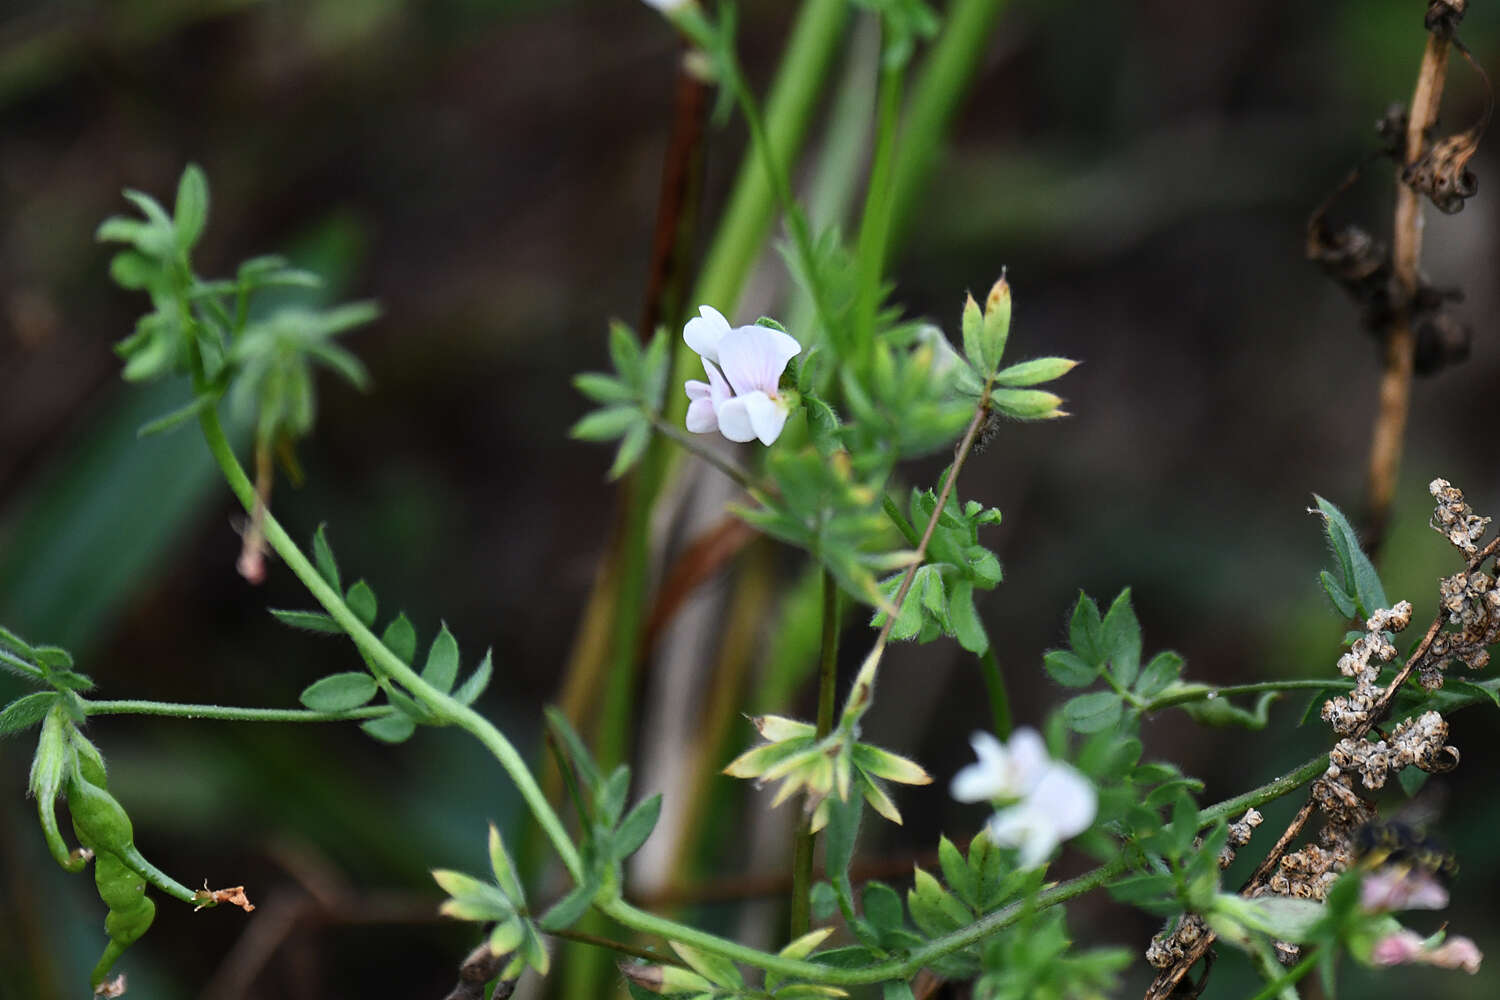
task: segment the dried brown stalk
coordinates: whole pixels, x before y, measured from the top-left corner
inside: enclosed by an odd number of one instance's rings
[[[1405,164],[1415,163],[1423,154],[1429,131],[1436,123],[1446,75],[1450,40],[1439,33],[1429,33],[1408,117],[1403,165],[1397,168],[1398,177],[1393,242],[1394,319],[1385,342],[1384,368],[1379,388],[1368,475],[1368,517],[1370,545],[1377,546],[1385,533],[1399,470],[1406,424],[1409,415],[1416,340],[1411,306],[1420,284],[1420,261],[1423,219],[1419,192],[1400,180]]]

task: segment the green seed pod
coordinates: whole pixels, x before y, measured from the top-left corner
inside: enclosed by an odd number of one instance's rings
[[[133,846],[133,829],[129,818],[124,809],[112,795],[76,773],[68,783],[68,801],[75,832],[80,842],[98,854],[123,852]]]
[[[142,895],[137,897],[135,906],[128,910],[112,909],[106,917],[105,927],[111,941],[126,945],[133,943],[143,935],[153,922],[156,910],[154,902],[148,897]]]
[[[108,852],[102,852],[97,855],[95,866],[96,885],[101,899],[113,911],[129,912],[137,906],[144,897],[145,881],[117,856]]]

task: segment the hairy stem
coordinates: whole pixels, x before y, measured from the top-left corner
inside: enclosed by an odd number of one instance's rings
[[[141,715],[227,721],[292,723],[357,721],[382,717],[394,711],[390,706],[370,706],[347,710],[331,712],[295,709],[249,708],[201,704],[184,704],[143,700],[80,700],[87,716],[106,715]]]
[[[889,960],[862,967],[841,968],[805,960],[790,959],[763,952],[677,922],[642,911],[621,900],[601,904],[601,909],[619,922],[643,933],[650,933],[788,977],[795,977],[826,985],[849,986],[909,978],[920,969],[946,955],[973,944],[1010,925],[1035,910],[1059,904],[1100,887],[1127,870],[1125,859],[1118,859],[1073,879],[1052,885],[1032,899],[1022,900],[983,916],[973,924],[943,936],[913,950],[906,958]]]
[[[1302,679],[1278,681],[1269,681],[1219,687],[1204,685],[1188,685],[1182,690],[1170,691],[1149,700],[1140,706],[1142,711],[1150,713],[1167,708],[1200,701],[1250,694],[1304,690],[1347,690],[1353,688],[1353,681],[1340,678],[1328,680]]]
[[[583,864],[565,829],[514,746],[483,716],[430,685],[390,650],[356,617],[340,595],[328,584],[274,517],[267,511],[264,521],[265,538],[271,547],[370,661],[399,684],[443,721],[459,726],[479,740],[497,759],[519,791],[575,881],[583,880]],[[226,438],[214,408],[202,410],[198,419],[206,440],[232,491],[248,513],[255,507],[256,493]]]

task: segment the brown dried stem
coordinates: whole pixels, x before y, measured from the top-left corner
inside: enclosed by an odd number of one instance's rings
[[[1429,33],[1409,112],[1403,165],[1397,168],[1397,187],[1393,242],[1394,318],[1386,336],[1384,363],[1370,453],[1368,480],[1368,503],[1369,547],[1378,548],[1388,522],[1401,459],[1405,429],[1409,414],[1415,352],[1415,332],[1411,307],[1420,283],[1420,260],[1423,220],[1419,192],[1400,180],[1405,165],[1417,162],[1423,154],[1429,130],[1435,125],[1444,86],[1450,40]]]

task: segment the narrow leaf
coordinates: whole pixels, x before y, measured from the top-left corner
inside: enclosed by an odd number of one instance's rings
[[[326,524],[320,524],[315,532],[313,540],[315,562],[320,576],[336,591],[342,590],[338,568],[332,549],[327,540]]]
[[[54,691],[42,691],[22,696],[9,703],[0,713],[0,736],[22,731],[41,721],[59,697]]]
[[[343,630],[332,617],[325,613],[271,608],[267,610],[279,621],[289,626],[313,632],[329,634],[343,634]]]
[[[487,650],[479,665],[471,675],[453,694],[454,698],[464,705],[472,705],[487,687],[490,681],[492,672],[492,658],[491,651]]]

